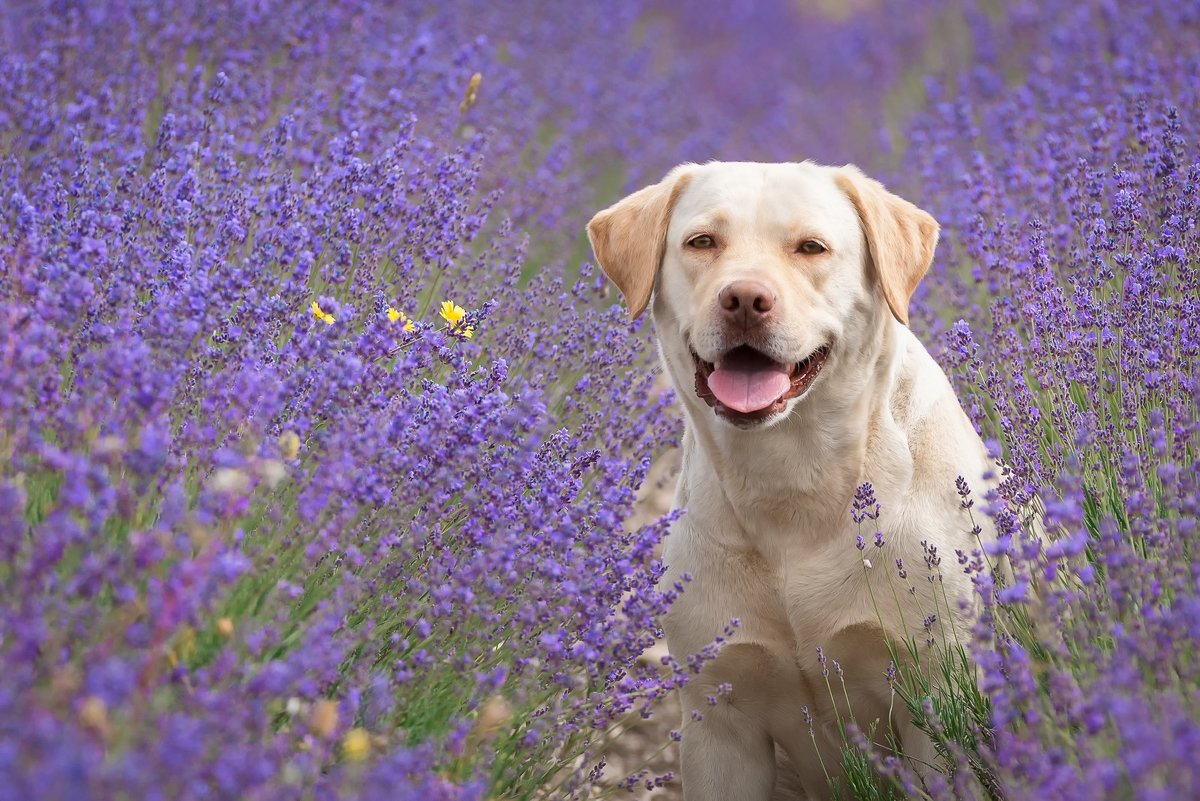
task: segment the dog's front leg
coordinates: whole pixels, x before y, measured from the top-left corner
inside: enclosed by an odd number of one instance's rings
[[[754,707],[744,708],[737,703],[719,699],[716,705],[709,704],[709,694],[713,686],[701,678],[695,683],[680,690],[684,709],[681,748],[684,801],[729,801],[733,799],[748,801],[770,801],[775,783],[776,765],[774,744],[767,731],[765,718]]]

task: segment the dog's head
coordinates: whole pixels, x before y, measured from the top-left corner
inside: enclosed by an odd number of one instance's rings
[[[634,319],[654,300],[653,312],[668,370],[688,405],[708,404],[721,419],[745,429],[780,421],[802,399],[819,391],[825,376],[854,368],[853,361],[867,353],[888,313],[906,324],[910,298],[931,263],[939,229],[932,216],[893,194],[852,166],[833,168],[807,163],[716,163],[678,166],[661,182],[641,190],[594,216],[587,229],[600,268],[622,291]]]

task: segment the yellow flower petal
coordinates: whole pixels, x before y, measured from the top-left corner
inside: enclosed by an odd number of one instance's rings
[[[335,322],[335,318],[330,314],[323,311],[316,300],[311,305],[311,311],[313,316],[329,325],[333,324]]]
[[[415,326],[412,320],[405,314],[389,306],[387,311],[387,315],[390,322],[394,323],[399,322],[402,324],[402,330],[407,333],[411,333],[415,331]]]
[[[478,90],[481,84],[482,76],[481,72],[476,72],[470,78],[466,89],[464,98],[460,105],[460,113],[465,113],[476,101]]]
[[[451,326],[457,325],[466,315],[465,309],[448,300],[442,303],[439,312],[440,316]]]
[[[342,755],[345,760],[354,762],[363,761],[368,756],[370,749],[370,739],[368,734],[363,728],[353,728],[344,735],[341,747]]]
[[[299,436],[293,431],[287,430],[282,433],[279,438],[279,445],[282,456],[287,460],[294,460],[298,456],[301,444]]]

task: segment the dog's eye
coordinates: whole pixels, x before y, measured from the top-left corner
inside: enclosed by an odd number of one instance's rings
[[[715,240],[709,235],[698,235],[687,242],[688,246],[699,249],[710,249],[715,247]]]
[[[817,255],[826,252],[827,248],[821,243],[815,240],[810,239],[801,242],[796,252],[808,255]]]

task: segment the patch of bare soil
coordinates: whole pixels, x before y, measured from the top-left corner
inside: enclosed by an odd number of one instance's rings
[[[652,717],[645,720],[634,714],[624,725],[628,727],[612,741],[607,749],[605,775],[611,787],[618,785],[628,776],[644,771],[649,771],[630,795],[621,790],[615,794],[617,798],[644,799],[648,801],[683,801],[679,775],[679,745],[670,739],[670,731],[680,729],[681,715],[677,694],[672,693],[669,698],[660,700]],[[658,459],[645,482],[637,508],[626,524],[630,527],[636,528],[654,521],[671,509],[679,467],[679,451],[671,451]],[[661,658],[668,653],[665,642],[660,642],[643,654],[642,661],[661,667]],[[661,787],[646,788],[645,782],[672,772],[674,778]]]

